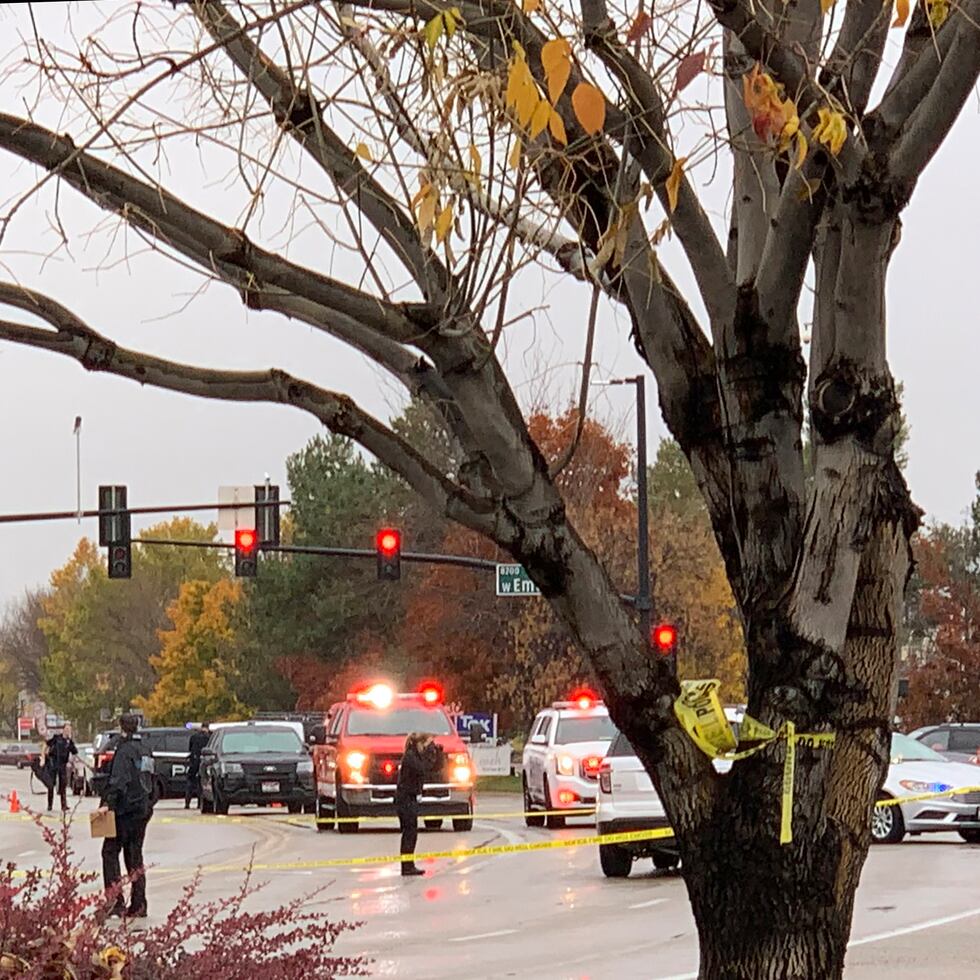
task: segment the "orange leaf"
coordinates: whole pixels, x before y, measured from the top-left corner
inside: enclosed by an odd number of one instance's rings
[[[515,170],[519,168],[521,160],[522,150],[522,144],[520,139],[515,139],[512,150],[509,156],[508,162],[510,167]]]
[[[642,12],[637,14],[626,36],[626,42],[631,44],[637,42],[650,28],[653,22],[651,16],[645,12]]]
[[[542,48],[541,57],[541,62],[545,75],[548,88],[549,98],[552,104],[556,104],[564,90],[571,72],[571,49],[568,41],[563,38],[557,38],[545,43]]]
[[[547,126],[552,111],[551,107],[546,100],[542,99],[535,109],[530,122],[529,129],[532,139],[540,135]]]
[[[586,82],[580,82],[576,87],[572,95],[572,103],[576,118],[584,130],[590,135],[594,135],[603,129],[606,109],[604,95],[598,88]]]
[[[900,27],[904,26],[909,16],[910,10],[910,4],[909,0],[896,0],[896,18],[891,27]]]
[[[669,210],[672,214],[677,205],[684,164],[687,158],[683,157],[676,159],[670,174],[665,182],[665,186],[668,198]]]
[[[548,121],[549,130],[553,139],[557,142],[563,145],[567,145],[568,140],[562,117],[558,112],[552,109]]]
[[[541,7],[541,0],[522,0],[522,9],[524,13],[530,14],[535,12]]]

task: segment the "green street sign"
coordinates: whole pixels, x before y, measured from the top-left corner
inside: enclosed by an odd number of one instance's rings
[[[496,596],[501,597],[526,596],[540,596],[540,591],[531,579],[525,569],[520,564],[496,564]]]

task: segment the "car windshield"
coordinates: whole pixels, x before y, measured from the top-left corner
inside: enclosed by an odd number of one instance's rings
[[[602,741],[610,741],[617,735],[617,730],[609,715],[597,716],[559,718],[555,739],[555,744],[565,744],[581,742]]]
[[[348,735],[406,735],[415,732],[441,736],[454,734],[447,715],[440,708],[404,707],[385,711],[354,708],[350,714],[347,727]]]
[[[246,731],[229,731],[224,733],[221,745],[222,752],[230,754],[254,754],[278,752],[287,753],[300,752],[303,746],[295,732],[291,730],[250,729]]]
[[[893,733],[891,741],[891,754],[892,760],[911,761],[923,761],[946,762],[944,757],[932,749],[909,736],[898,733]]]

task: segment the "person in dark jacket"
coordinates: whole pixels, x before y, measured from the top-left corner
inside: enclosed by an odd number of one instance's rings
[[[121,891],[117,894],[110,915],[131,918],[144,918],[147,914],[146,888],[143,853],[143,846],[147,824],[152,814],[151,796],[143,776],[143,748],[139,739],[135,737],[138,727],[138,718],[134,715],[123,715],[120,720],[122,737],[116,746],[107,783],[101,803],[100,812],[112,811],[115,815],[116,837],[104,839],[102,851],[104,885],[108,893],[121,879],[119,857],[122,852],[127,872],[131,880],[130,904],[127,908]]]
[[[62,811],[67,811],[67,771],[71,755],[78,755],[77,749],[73,741],[71,726],[67,723],[62,731],[54,733],[47,741],[46,764],[51,776],[51,783],[46,783],[47,789],[47,811],[51,811],[53,807],[53,800],[56,787],[60,797]]]
[[[200,773],[201,755],[210,738],[210,729],[208,724],[204,723],[200,728],[191,735],[189,746],[189,759],[185,793],[185,809],[189,809],[192,797],[200,797]]]
[[[428,775],[438,770],[440,764],[441,750],[432,740],[432,736],[422,733],[414,733],[407,736],[396,785],[395,802],[401,833],[400,853],[403,857],[401,868],[402,876],[424,875],[424,871],[416,866],[413,859],[404,859],[404,855],[414,855],[417,840],[419,808],[418,799]]]

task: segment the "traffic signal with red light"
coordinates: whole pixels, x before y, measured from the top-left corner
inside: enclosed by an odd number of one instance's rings
[[[119,485],[102,485],[98,489],[99,511],[99,532],[100,544],[108,547],[108,578],[113,579],[131,578],[132,572],[131,528],[130,515],[127,509],[127,487]]]
[[[676,654],[677,631],[675,626],[669,623],[660,623],[653,627],[651,634],[652,643],[656,651],[660,654],[666,656]]]
[[[257,571],[258,535],[254,529],[235,529],[235,577],[256,577]]]
[[[379,581],[400,579],[401,535],[397,529],[389,528],[383,528],[376,534],[377,576]]]

